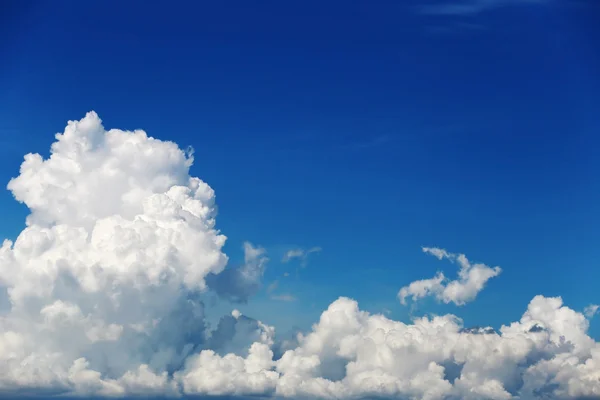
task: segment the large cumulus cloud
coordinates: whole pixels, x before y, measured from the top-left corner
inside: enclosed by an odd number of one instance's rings
[[[222,250],[226,238],[216,229],[214,192],[206,183],[188,173],[193,160],[191,151],[182,151],[176,144],[151,138],[142,131],[105,130],[93,111],[80,121],[70,121],[63,134],[57,134],[48,160],[36,154],[26,155],[19,176],[9,182],[8,189],[31,210],[27,224],[14,243],[6,240],[0,250],[0,306],[0,393],[31,393],[105,396],[148,395],[255,395],[294,398],[504,399],[600,397],[600,345],[589,336],[586,316],[563,305],[561,298],[534,297],[519,321],[507,324],[497,332],[490,328],[469,329],[454,315],[424,317],[405,323],[362,311],[354,300],[342,297],[332,303],[309,332],[299,334],[292,340],[278,341],[273,327],[233,310],[212,329],[205,323],[202,291],[213,290],[223,298],[236,302],[244,302],[258,290],[267,259],[265,249],[245,243],[245,264],[240,267],[226,270],[227,257]],[[489,278],[499,275],[501,269],[471,263],[464,257],[436,249],[423,249],[437,257],[454,259],[461,267],[457,281],[429,282],[425,291],[413,283],[401,291],[400,299],[430,294],[458,305],[473,300]],[[587,311],[588,319],[596,312]]]
[[[310,333],[298,336],[298,346],[287,351],[277,361],[265,342],[255,342],[246,358],[229,354],[221,358],[211,353],[192,356],[177,378],[184,383],[185,392],[208,394],[273,394],[284,397],[301,398],[371,398],[375,397],[413,399],[477,399],[596,398],[600,396],[600,345],[587,335],[588,322],[582,314],[564,306],[561,299],[535,296],[520,320],[504,326],[497,333],[492,329],[465,329],[460,319],[452,315],[419,318],[407,324],[361,311],[356,301],[342,297],[328,307]],[[209,386],[214,378],[224,383],[215,387]]]
[[[80,121],[70,121],[64,132],[57,135],[49,158],[45,160],[38,154],[27,154],[19,173],[8,185],[14,196],[31,210],[26,226],[14,243],[6,240],[0,250],[0,282],[6,288],[11,310],[0,319],[0,384],[5,387],[25,385],[72,388],[107,393],[134,386],[133,380],[144,380],[151,369],[164,372],[177,368],[202,339],[204,308],[196,295],[206,288],[205,277],[210,273],[220,273],[225,267],[228,257],[221,251],[226,239],[215,228],[214,192],[205,182],[188,174],[193,155],[180,150],[176,144],[152,139],[143,132],[105,131],[97,115],[91,111]],[[99,375],[126,381],[90,385]]]

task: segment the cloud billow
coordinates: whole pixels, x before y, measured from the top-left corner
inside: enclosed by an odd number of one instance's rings
[[[586,315],[564,306],[561,298],[534,297],[519,320],[495,329],[464,327],[461,319],[452,315],[417,318],[407,324],[361,310],[357,302],[342,296],[329,305],[309,332],[299,333],[291,340],[277,341],[274,328],[235,311],[223,317],[213,331],[205,322],[201,293],[211,289],[230,300],[246,300],[257,291],[267,258],[263,249],[245,244],[245,264],[237,269],[226,269],[228,258],[222,251],[226,238],[216,229],[215,194],[206,183],[188,174],[194,156],[173,143],[150,138],[144,131],[105,130],[98,116],[92,112],[79,121],[70,121],[63,134],[57,134],[48,160],[34,153],[26,156],[18,176],[7,185],[17,200],[30,207],[27,225],[14,242],[5,241],[0,250],[0,294],[8,303],[0,315],[0,393],[14,397],[25,394],[95,396],[260,396],[325,399],[395,398],[402,399],[567,399],[600,397],[600,344],[588,335],[589,319],[598,311],[596,306],[586,309]],[[423,250],[439,258],[448,258],[460,264],[458,280],[434,282],[423,292],[412,284],[406,287],[406,297],[420,298],[424,292],[460,305],[473,299],[500,270],[480,264],[471,264],[465,257],[436,249]]]
[[[453,303],[460,306],[474,300],[479,292],[484,289],[488,280],[499,275],[502,271],[500,267],[490,267],[482,263],[472,264],[464,254],[456,254],[450,253],[443,249],[436,248],[422,247],[423,252],[434,256],[440,260],[445,259],[458,263],[460,267],[458,279],[454,280],[448,280],[443,273],[439,272],[433,278],[414,281],[407,286],[400,289],[398,296],[402,304],[406,304],[406,300],[409,296],[414,301],[427,296],[433,296],[437,299],[446,303]]]

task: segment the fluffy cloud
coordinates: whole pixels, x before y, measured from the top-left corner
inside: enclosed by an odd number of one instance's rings
[[[485,286],[488,280],[501,274],[501,268],[497,266],[493,268],[481,263],[473,264],[468,260],[464,254],[458,254],[448,253],[445,249],[422,247],[423,252],[434,256],[440,260],[445,258],[458,263],[460,267],[458,279],[454,280],[448,280],[443,273],[439,272],[433,278],[415,281],[400,289],[398,296],[402,304],[406,304],[407,298],[411,297],[413,301],[429,296],[434,296],[440,301],[447,303],[451,302],[457,305],[463,305],[475,299],[477,295]]]
[[[534,297],[519,320],[501,327],[497,332],[491,328],[466,328],[459,317],[451,315],[417,318],[407,324],[361,310],[355,300],[342,297],[330,304],[310,331],[283,341],[277,340],[274,328],[234,310],[210,330],[204,319],[203,290],[225,290],[210,280],[226,273],[227,256],[221,251],[226,238],[215,229],[214,193],[206,183],[189,175],[192,153],[181,151],[175,144],[152,139],[141,131],[104,130],[97,115],[90,112],[83,120],[70,123],[54,144],[49,160],[37,155],[27,155],[19,176],[10,182],[9,190],[32,210],[26,227],[14,243],[6,241],[0,250],[0,285],[8,303],[0,312],[0,392],[16,396],[26,392],[47,395],[113,396],[149,396],[214,395],[333,399],[386,398],[411,399],[564,399],[600,397],[600,345],[589,336],[587,316],[563,305],[561,298]],[[457,281],[437,280],[420,286],[409,284],[407,294],[416,298],[428,293],[460,304],[473,298],[489,278],[481,278],[500,271],[438,249],[423,250],[439,258],[450,258],[461,265]],[[245,244],[245,263],[225,280],[231,287],[220,295],[236,301],[249,295],[260,281],[267,260],[263,249]]]
[[[37,154],[27,154],[18,175],[8,185],[15,198],[31,210],[26,227],[14,242],[5,241],[0,249],[0,284],[5,290],[9,304],[0,321],[0,390],[29,386],[98,394],[115,394],[136,391],[142,386],[156,387],[205,341],[204,306],[198,296],[207,287],[206,276],[223,272],[228,257],[221,251],[226,238],[215,229],[214,192],[205,182],[188,174],[193,158],[191,151],[182,151],[176,144],[150,138],[142,131],[105,130],[93,111],[80,121],[70,121],[63,133],[57,134],[48,160]],[[255,249],[247,250],[250,265],[259,257]],[[250,267],[244,270],[251,280],[255,271]],[[169,380],[164,389],[173,389]]]
[[[340,298],[328,307],[310,333],[298,336],[298,344],[276,360],[263,342],[256,342],[246,358],[230,354],[221,358],[210,352],[192,359],[179,378],[185,380],[184,389],[186,393],[221,395],[226,394],[258,394],[297,398],[370,398],[374,397],[410,399],[520,399],[549,398],[566,399],[600,396],[600,346],[587,335],[588,324],[584,316],[564,306],[561,299],[537,296],[531,302],[520,320],[501,328],[498,334],[490,329],[464,329],[461,319],[451,315],[415,319],[411,325],[391,320],[381,315],[373,315],[360,310],[356,302],[347,298]],[[215,380],[223,384],[208,387]]]

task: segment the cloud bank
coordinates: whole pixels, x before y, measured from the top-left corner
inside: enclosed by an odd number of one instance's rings
[[[214,330],[205,323],[201,293],[210,289],[233,301],[245,300],[256,291],[266,263],[265,250],[246,243],[244,265],[227,274],[227,257],[222,250],[226,238],[216,229],[215,194],[207,184],[189,174],[193,154],[181,150],[176,144],[151,138],[143,131],[105,130],[95,112],[78,121],[70,121],[63,134],[57,134],[48,160],[34,153],[26,156],[18,176],[7,185],[15,197],[30,208],[27,225],[15,241],[5,241],[0,250],[0,285],[8,302],[0,308],[0,392],[13,397],[25,392],[45,395],[113,396],[254,395],[282,398],[355,399],[364,398],[433,399],[555,399],[594,398],[600,397],[600,345],[587,334],[589,322],[585,315],[563,305],[561,298],[533,297],[520,319],[498,329],[464,327],[460,318],[452,315],[417,318],[407,324],[361,310],[357,302],[344,296],[330,304],[310,331],[298,334],[293,340],[278,341],[273,327],[235,311],[221,318]],[[473,300],[489,278],[500,271],[439,249],[423,249],[430,254],[457,262],[461,268],[457,280],[406,287],[406,295],[418,299],[423,292],[457,304]]]
[[[265,271],[267,262],[269,261],[264,248],[256,247],[247,241],[244,245],[244,264],[238,268],[228,269],[218,273],[211,273],[207,278],[208,286],[213,290],[221,297],[237,303],[246,303],[250,297],[257,293],[261,286],[261,279]]]

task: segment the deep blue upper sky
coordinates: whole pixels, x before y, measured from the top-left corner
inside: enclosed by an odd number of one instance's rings
[[[440,268],[453,277],[455,267],[422,255],[420,245],[439,246],[503,268],[503,274],[491,281],[476,302],[460,308],[430,304],[423,311],[454,312],[469,324],[498,325],[517,319],[535,294],[562,295],[566,303],[577,310],[600,299],[597,247],[600,236],[600,157],[600,4],[594,1],[497,2],[496,7],[424,10],[418,1],[373,2],[245,1],[211,2],[65,2],[3,2],[0,17],[0,181],[4,184],[15,175],[26,152],[47,153],[55,132],[94,109],[108,128],[145,129],[150,135],[196,148],[194,173],[215,188],[220,212],[216,225],[230,238],[226,249],[235,263],[242,255],[240,247],[245,239],[266,247],[272,256],[265,284],[279,277],[287,267],[278,262],[283,252],[292,246],[323,248],[298,275],[289,278],[284,289],[299,299],[291,303],[274,302],[264,294],[246,307],[246,313],[287,329],[293,325],[308,326],[329,302],[342,295],[359,299],[362,307],[376,312],[388,308],[396,318],[406,318],[409,311],[395,300],[397,289],[413,280],[431,277]],[[2,212],[0,236],[12,238],[21,230],[26,212],[6,190],[0,193]],[[591,332],[598,338],[600,327],[596,319]]]

